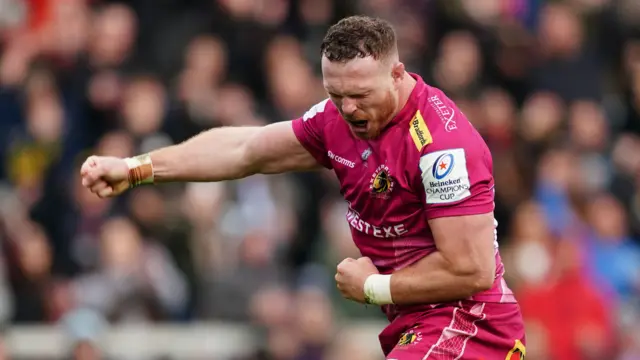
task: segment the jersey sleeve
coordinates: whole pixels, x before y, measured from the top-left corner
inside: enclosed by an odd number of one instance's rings
[[[446,126],[433,136],[433,143],[422,149],[419,162],[420,177],[428,219],[446,217],[481,214],[493,211],[494,207],[494,184],[491,154],[483,139],[467,120],[465,116],[454,108],[450,109],[458,113],[449,118],[441,119]]]
[[[325,111],[330,99],[326,99],[315,105],[304,114],[303,117],[293,120],[292,125],[295,135],[304,148],[323,166],[328,169],[332,169],[332,164],[327,154],[324,135],[326,127],[328,123]]]

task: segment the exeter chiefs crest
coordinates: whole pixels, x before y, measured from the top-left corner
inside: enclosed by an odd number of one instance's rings
[[[416,332],[412,330],[409,331],[405,333],[403,333],[397,344],[399,346],[406,346],[412,344],[418,343],[422,340],[422,336],[421,332]]]
[[[516,340],[515,343],[514,348],[510,351],[509,352],[505,360],[525,360],[526,350],[524,345],[520,340]]]
[[[370,181],[370,189],[372,196],[380,198],[388,198],[388,194],[393,190],[394,181],[391,177],[389,169],[386,165],[380,165],[372,175]]]

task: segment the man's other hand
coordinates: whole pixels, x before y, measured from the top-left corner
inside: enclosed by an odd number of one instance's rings
[[[130,187],[128,176],[129,172],[129,167],[124,159],[114,157],[90,156],[83,164],[81,168],[82,185],[101,198],[112,197],[119,195],[125,191]]]
[[[335,276],[337,287],[344,298],[361,303],[365,303],[364,285],[367,278],[371,275],[379,273],[377,269],[369,257],[362,257],[356,260],[351,258],[344,259],[337,267],[337,272]]]

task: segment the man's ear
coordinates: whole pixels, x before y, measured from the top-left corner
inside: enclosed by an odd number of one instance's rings
[[[392,77],[394,81],[394,83],[399,84],[405,75],[406,74],[405,69],[405,65],[401,62],[397,62],[392,65],[391,74]]]

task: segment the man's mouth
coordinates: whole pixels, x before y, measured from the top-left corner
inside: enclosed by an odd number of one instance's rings
[[[350,120],[348,121],[353,127],[360,128],[366,128],[367,124],[367,120]]]

